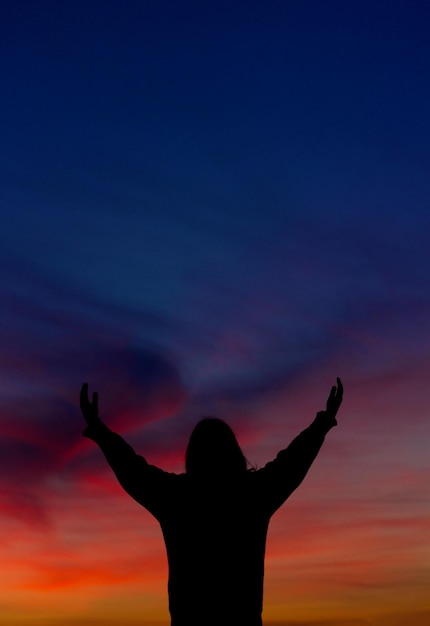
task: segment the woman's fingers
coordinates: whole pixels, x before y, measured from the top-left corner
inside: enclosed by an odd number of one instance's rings
[[[88,383],[83,383],[80,394],[80,404],[81,410],[84,416],[87,420],[98,416],[98,393],[94,392],[92,396],[92,402],[90,402],[88,394]]]

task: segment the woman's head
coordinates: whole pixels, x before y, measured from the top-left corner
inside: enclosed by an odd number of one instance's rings
[[[245,471],[247,467],[247,461],[230,426],[221,419],[207,416],[197,423],[190,437],[186,453],[186,473],[195,476],[206,476],[229,475]]]

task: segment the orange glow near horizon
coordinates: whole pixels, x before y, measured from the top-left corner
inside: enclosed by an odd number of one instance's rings
[[[351,409],[346,408],[339,418],[340,426],[329,434],[319,456],[304,482],[272,519],[267,542],[264,609],[265,625],[281,624],[405,626],[401,619],[413,619],[414,626],[427,626],[429,615],[428,585],[430,554],[427,538],[430,518],[428,504],[421,497],[426,487],[424,476],[418,468],[426,459],[411,455],[408,467],[403,463],[409,442],[403,440],[398,458],[379,458],[374,452],[375,440],[363,444],[366,430],[360,430]],[[167,604],[167,564],[161,532],[156,521],[124,493],[106,467],[101,453],[90,446],[85,453],[96,457],[94,469],[75,473],[73,479],[66,473],[55,482],[44,486],[50,506],[50,515],[43,524],[13,519],[14,510],[0,520],[3,565],[0,581],[4,596],[2,615],[6,623],[16,626],[34,626],[51,621],[58,626],[107,626],[118,620],[125,626],[169,623]],[[280,426],[276,416],[282,409],[282,399],[278,397],[265,424],[245,438],[260,466],[265,455],[274,456],[280,436]],[[176,450],[157,460],[167,468],[177,467],[181,454]],[[387,430],[384,445],[394,448],[397,437]],[[349,441],[351,426],[357,437]],[[270,441],[263,435],[270,432]]]

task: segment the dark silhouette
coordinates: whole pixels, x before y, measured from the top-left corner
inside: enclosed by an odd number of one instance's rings
[[[264,560],[267,529],[272,515],[301,483],[318,453],[328,431],[337,424],[336,414],[342,401],[343,387],[339,377],[330,392],[325,411],[318,412],[313,422],[270,462],[258,470],[248,470],[246,459],[231,428],[219,418],[205,418],[198,423],[191,435],[186,453],[186,474],[171,474],[151,465],[118,435],[110,430],[98,417],[98,396],[95,392],[91,403],[88,397],[88,384],[83,385],[80,398],[81,409],[87,423],[84,435],[98,444],[124,490],[152,514],[160,523],[166,545],[169,568],[168,594],[172,626],[262,626]]]

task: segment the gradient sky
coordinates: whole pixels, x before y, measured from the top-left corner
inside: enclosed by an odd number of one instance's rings
[[[97,447],[85,438],[77,399],[83,380],[100,393],[100,415],[152,463],[180,473],[188,436],[200,415],[215,414],[231,423],[250,462],[262,466],[313,420],[338,375],[346,388],[338,427],[331,432],[304,483],[272,520],[267,545],[264,616],[266,626],[427,626],[430,622],[429,384],[430,362],[430,115],[430,4],[416,0],[364,2],[302,0],[226,1],[157,0],[3,2],[1,32],[0,271],[1,275],[0,444],[0,622],[16,626],[167,626],[167,562],[158,522],[121,491]]]

